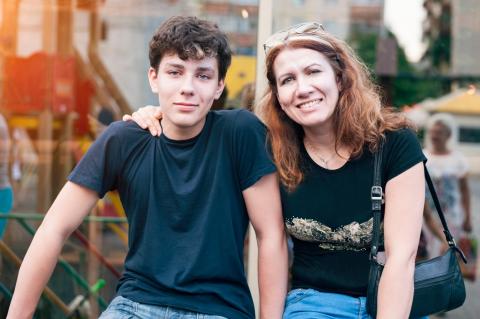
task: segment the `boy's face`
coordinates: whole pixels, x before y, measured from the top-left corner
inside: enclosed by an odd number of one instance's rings
[[[149,80],[153,92],[158,94],[159,100],[163,113],[162,126],[167,136],[173,139],[184,139],[196,136],[202,130],[206,116],[211,107],[214,100],[219,98],[224,88],[224,81],[219,79],[217,58],[209,57],[199,60],[183,60],[179,58],[177,54],[170,54],[163,57],[160,62],[157,73],[152,67],[149,71]]]

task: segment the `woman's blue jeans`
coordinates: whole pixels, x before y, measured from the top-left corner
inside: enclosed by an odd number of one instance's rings
[[[142,304],[137,302],[135,302],[121,296],[117,296],[112,301],[106,310],[101,315],[98,319],[226,319],[225,317],[191,312],[176,308]]]
[[[356,297],[340,294],[320,292],[313,289],[294,289],[288,295],[286,301],[283,319],[344,319],[373,319],[367,312],[366,307],[366,297]],[[427,317],[421,318],[426,319]]]

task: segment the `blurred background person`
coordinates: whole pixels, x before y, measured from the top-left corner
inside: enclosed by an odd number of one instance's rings
[[[426,127],[425,144],[424,153],[428,159],[427,166],[436,189],[440,203],[451,232],[455,239],[459,239],[463,232],[469,233],[472,229],[471,216],[470,193],[468,183],[468,166],[467,161],[463,154],[456,149],[458,133],[458,129],[453,116],[443,113],[439,113],[432,116],[429,120]],[[434,209],[433,200],[427,191],[427,201],[425,206],[426,214],[431,215],[430,209]],[[431,249],[435,250],[435,246]]]
[[[5,214],[9,213],[12,208],[13,204],[13,195],[12,186],[10,182],[9,173],[10,148],[10,144],[11,146],[8,126],[6,121],[2,114],[0,114],[0,213]],[[7,222],[8,219],[0,218],[0,239],[2,239],[4,234]]]
[[[89,114],[88,117],[89,124],[90,130],[93,135],[94,139],[96,139],[111,123],[115,121],[115,116],[113,112],[107,108],[105,107],[101,107],[96,117],[93,116]]]

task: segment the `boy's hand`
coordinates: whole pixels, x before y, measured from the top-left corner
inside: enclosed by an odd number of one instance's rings
[[[160,106],[155,106],[149,105],[140,108],[131,115],[126,114],[122,118],[123,121],[129,121],[134,120],[140,127],[144,129],[148,129],[153,136],[160,136],[162,132],[161,126],[159,121],[162,117],[162,112]]]

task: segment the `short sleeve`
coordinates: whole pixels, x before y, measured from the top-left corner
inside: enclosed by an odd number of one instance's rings
[[[117,122],[109,126],[97,139],[90,147],[86,153],[68,177],[68,180],[74,183],[90,189],[96,191],[101,199],[109,191],[115,189],[117,185],[118,176],[121,166],[123,153],[121,149],[120,137],[118,135],[118,131],[121,129]]]
[[[388,181],[399,175],[420,162],[426,162],[426,158],[423,153],[417,137],[411,129],[404,128],[396,131],[388,132],[386,135],[386,139],[384,155],[385,166],[384,167],[385,181]]]
[[[457,176],[460,178],[466,176],[469,170],[469,166],[467,160],[463,154],[457,151],[456,153],[455,151],[455,156],[457,157],[458,161],[458,171]]]
[[[266,138],[266,127],[254,114],[244,110],[240,110],[235,119],[233,134],[234,152],[234,156],[238,172],[241,189],[244,190],[256,183],[262,177],[276,171],[275,165],[274,165],[267,149]]]

